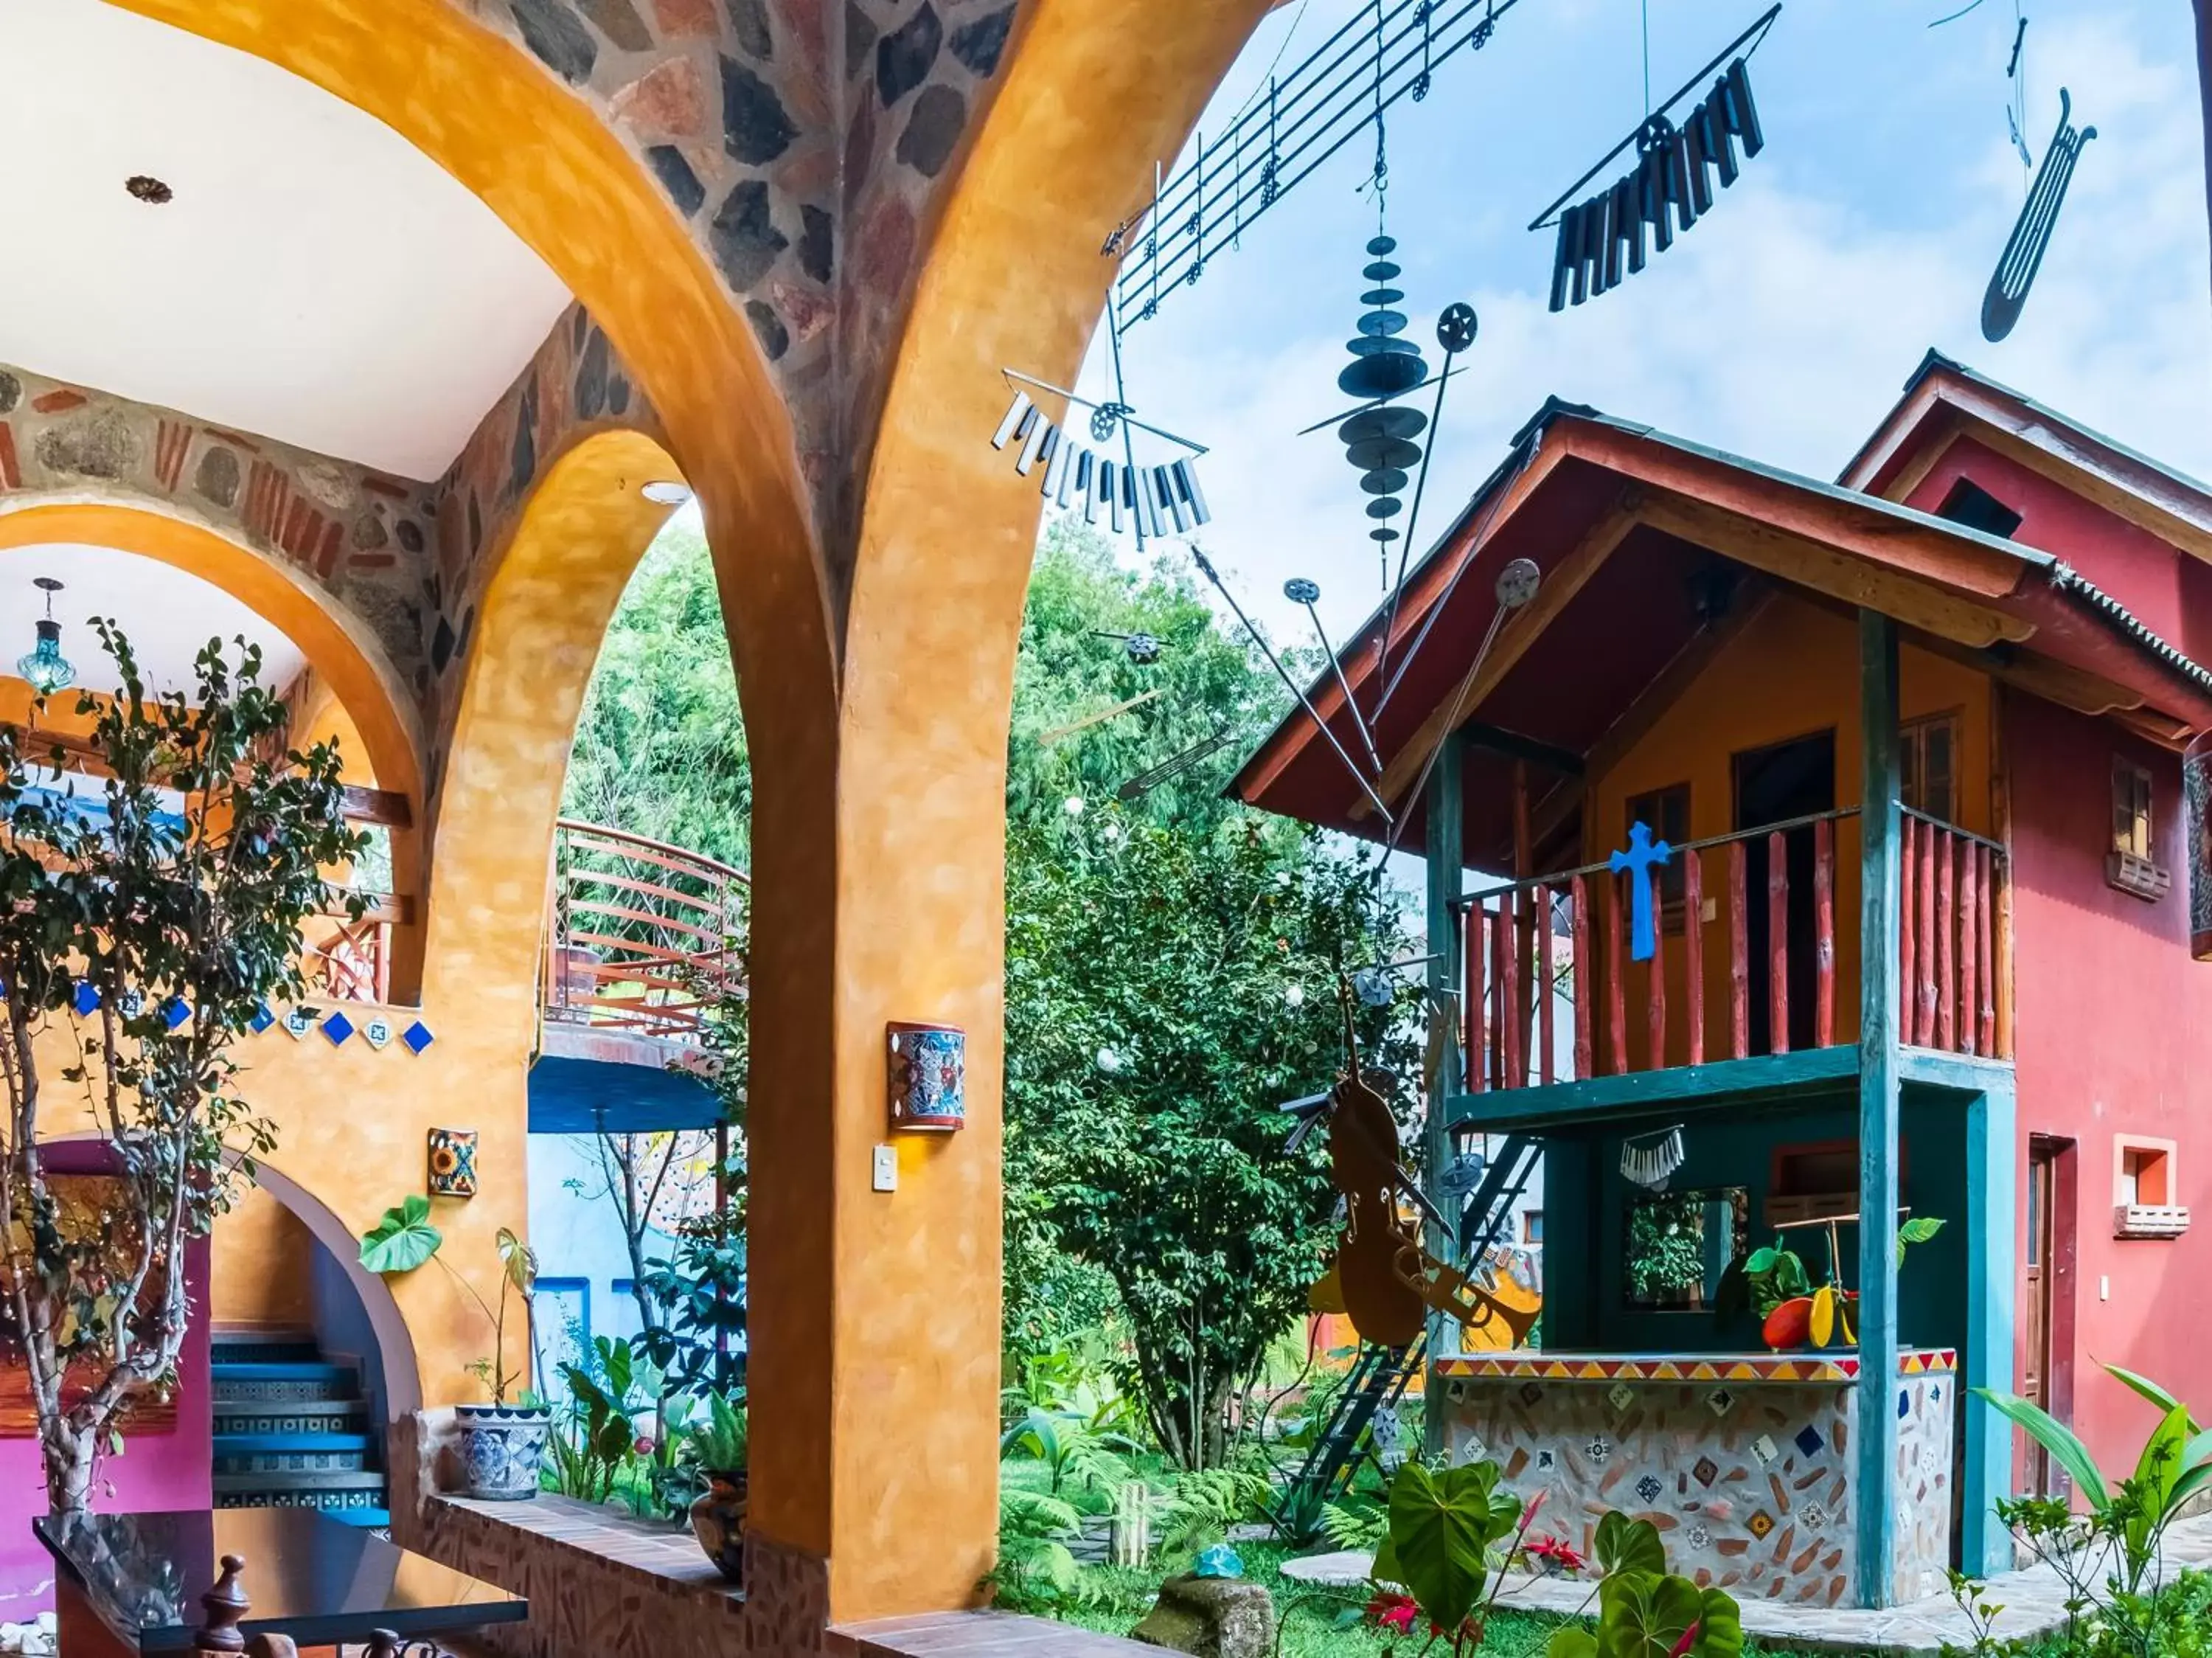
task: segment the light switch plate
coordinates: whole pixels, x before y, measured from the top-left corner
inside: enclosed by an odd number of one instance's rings
[[[878,1192],[891,1192],[896,1190],[898,1170],[896,1148],[891,1144],[884,1143],[874,1146],[872,1151],[872,1188]]]

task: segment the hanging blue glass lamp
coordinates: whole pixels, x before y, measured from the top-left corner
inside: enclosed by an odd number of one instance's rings
[[[34,585],[46,593],[46,615],[35,622],[36,643],[32,651],[17,659],[17,673],[42,697],[73,685],[77,670],[60,651],[61,625],[52,617],[53,597],[64,585],[57,579],[42,576],[35,579]]]

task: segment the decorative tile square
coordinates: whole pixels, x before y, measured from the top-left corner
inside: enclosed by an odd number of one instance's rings
[[[476,1195],[477,1186],[475,1162],[478,1135],[477,1131],[433,1127],[428,1131],[428,1186],[429,1195],[465,1198]],[[1377,1425],[1382,1420],[1395,1418],[1377,1417]]]
[[[1826,1447],[1826,1441],[1815,1427],[1807,1424],[1795,1437],[1795,1443],[1799,1452],[1808,1459],[1816,1455]]]
[[[1762,1466],[1769,1465],[1775,1461],[1780,1454],[1778,1447],[1771,1436],[1762,1434],[1753,1443],[1751,1449]]]
[[[1942,1401],[1943,1395],[1942,1385],[1939,1382],[1931,1382],[1928,1387],[1927,1397],[1930,1405],[1939,1405]]]
[[[1715,1388],[1707,1395],[1706,1403],[1717,1417],[1725,1417],[1734,1407],[1735,1398],[1730,1390],[1723,1387]]]
[[[1523,1404],[1532,1408],[1542,1400],[1544,1391],[1540,1384],[1532,1380],[1524,1383],[1519,1390],[1519,1395]]]
[[[1635,1390],[1626,1382],[1616,1384],[1608,1393],[1608,1399],[1617,1413],[1626,1413],[1634,1404],[1636,1398]]]
[[[964,1032],[951,1026],[894,1021],[888,1026],[889,1059],[887,1069],[890,1126],[896,1130],[954,1131],[964,1126]]]
[[[1555,1467],[1555,1454],[1549,1448],[1538,1449],[1536,1454],[1535,1465],[1538,1470],[1548,1472]]]
[[[1692,1470],[1692,1475],[1702,1486],[1710,1488],[1719,1476],[1721,1471],[1717,1464],[1709,1456],[1702,1456]]]
[[[432,1031],[418,1019],[413,1022],[400,1034],[400,1041],[412,1052],[419,1057],[435,1039]]]
[[[382,1015],[375,1015],[368,1019],[362,1027],[362,1034],[373,1049],[380,1051],[386,1048],[393,1039],[395,1033],[389,1020]]]
[[[1755,1539],[1763,1539],[1771,1533],[1776,1523],[1773,1518],[1767,1511],[1761,1509],[1753,1515],[1747,1522],[1747,1527]]]
[[[1449,1401],[1455,1405],[1464,1403],[1467,1396],[1466,1382],[1462,1380],[1455,1378],[1447,1384],[1446,1395]]]
[[[283,1023],[287,1033],[295,1039],[301,1039],[315,1027],[319,1011],[310,1007],[295,1006],[284,1015]]]
[[[191,1016],[191,1009],[181,997],[173,996],[163,1007],[162,1015],[165,1024],[169,1030],[174,1031]]]
[[[249,1023],[250,1029],[257,1034],[265,1032],[270,1027],[276,1022],[276,1016],[264,1002],[258,1004]]]
[[[1705,1524],[1694,1521],[1685,1529],[1684,1541],[1692,1551],[1701,1551],[1710,1546],[1711,1540],[1711,1533]]]
[[[354,1034],[356,1027],[341,1009],[334,1011],[321,1023],[320,1029],[333,1047],[340,1046]]]
[[[1824,1530],[1829,1523],[1829,1517],[1824,1505],[1816,1500],[1801,1504],[1797,1511],[1801,1524],[1810,1533],[1817,1533]]]
[[[1602,1436],[1595,1436],[1583,1447],[1585,1454],[1593,1464],[1602,1464],[1608,1457],[1612,1448],[1609,1442]]]
[[[125,990],[118,1001],[118,1010],[127,1018],[135,1018],[143,1010],[144,1002],[143,995],[136,987]],[[94,998],[97,1006],[98,996],[95,991]]]
[[[1656,1502],[1664,1490],[1662,1483],[1654,1475],[1647,1473],[1638,1481],[1635,1490],[1641,1501],[1648,1506]]]
[[[76,984],[72,997],[71,1006],[80,1017],[88,1016],[100,1006],[101,997],[99,990],[88,981],[79,981]]]

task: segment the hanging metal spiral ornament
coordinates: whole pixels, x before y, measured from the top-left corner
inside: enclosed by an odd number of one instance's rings
[[[1338,375],[1339,389],[1363,401],[1391,399],[1422,384],[1428,369],[1416,342],[1401,337],[1409,320],[1397,307],[1405,294],[1393,284],[1401,268],[1388,258],[1397,244],[1388,235],[1376,235],[1366,244],[1370,260],[1362,273],[1371,286],[1361,297],[1368,310],[1358,319],[1358,337],[1346,343],[1353,359]],[[1424,451],[1418,440],[1430,423],[1419,410],[1386,403],[1353,414],[1337,429],[1349,462],[1361,473],[1361,488],[1371,497],[1365,515],[1376,523],[1369,536],[1378,546],[1385,588],[1389,584],[1389,549],[1401,533],[1389,522],[1403,510],[1401,494]]]

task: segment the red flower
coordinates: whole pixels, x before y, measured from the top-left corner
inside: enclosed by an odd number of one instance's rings
[[[1416,1603],[1409,1595],[1389,1592],[1377,1592],[1366,1608],[1366,1614],[1377,1626],[1401,1634],[1409,1633],[1417,1614]]]
[[[650,1456],[655,1448],[654,1440],[649,1436],[641,1435],[635,1439],[633,1448],[635,1454],[640,1456]]]
[[[1697,1641],[1701,1629],[1701,1621],[1691,1623],[1670,1651],[1669,1658],[1685,1658]]]
[[[1527,1554],[1569,1572],[1581,1571],[1586,1565],[1588,1561],[1564,1537],[1540,1536],[1528,1541],[1525,1546]]]

